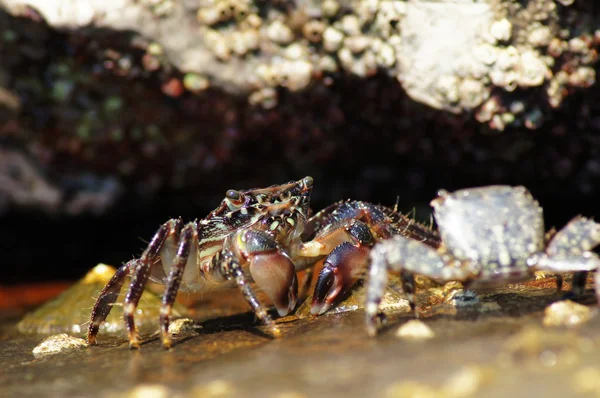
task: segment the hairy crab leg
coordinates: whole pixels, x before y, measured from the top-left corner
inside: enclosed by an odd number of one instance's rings
[[[187,265],[191,250],[197,250],[198,237],[197,230],[197,222],[190,222],[182,230],[175,258],[173,260],[167,280],[160,311],[160,322],[162,342],[164,348],[170,348],[172,344],[168,331],[170,322],[170,317],[172,310],[180,285],[186,265]]]
[[[105,320],[109,314],[112,308],[112,306],[117,299],[126,277],[131,273],[132,269],[138,266],[139,260],[135,259],[128,262],[117,270],[110,280],[101,291],[99,296],[96,300],[91,315],[91,320],[88,329],[88,344],[92,345],[96,344],[96,336],[99,330],[100,326]]]
[[[124,302],[123,315],[128,331],[130,347],[134,348],[139,347],[139,341],[135,327],[134,313],[150,273],[152,267],[167,239],[177,237],[181,228],[181,219],[171,219],[162,225],[155,234],[140,258],[129,262],[121,267],[101,292],[92,311],[90,325],[88,329],[88,344],[95,344],[98,331],[101,324],[109,314],[127,275],[133,275]]]

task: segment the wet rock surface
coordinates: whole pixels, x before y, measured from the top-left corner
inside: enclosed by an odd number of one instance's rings
[[[193,317],[201,327],[195,335],[181,338],[170,351],[164,351],[158,338],[151,338],[137,351],[130,350],[124,339],[100,337],[100,345],[35,359],[31,351],[43,337],[19,335],[15,329],[15,317],[3,316],[0,331],[0,361],[3,365],[0,381],[7,396],[138,396],[142,392],[159,396],[247,396],[251,397],[318,396],[371,396],[404,397],[418,396],[481,396],[494,397],[534,395],[547,397],[582,396],[597,392],[598,356],[600,352],[600,318],[594,317],[577,328],[543,327],[544,307],[559,298],[552,277],[479,293],[480,304],[456,307],[444,298],[453,295],[454,287],[441,295],[439,289],[422,286],[419,295],[421,319],[436,334],[433,338],[420,341],[399,339],[394,333],[397,328],[412,318],[405,307],[385,310],[389,316],[388,324],[376,339],[367,338],[364,328],[362,308],[312,319],[304,317],[301,307],[297,314],[278,320],[284,335],[276,341],[264,336],[256,326],[242,299],[233,291],[206,297],[194,306]],[[579,302],[591,306],[595,301],[589,288]],[[350,298],[360,303],[361,287]],[[481,303],[495,303],[491,310],[483,311]],[[221,315],[214,316],[214,309],[219,309]],[[430,309],[424,303],[435,303]]]

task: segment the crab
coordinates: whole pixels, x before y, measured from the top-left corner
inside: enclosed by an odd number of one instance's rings
[[[466,287],[487,286],[522,281],[532,277],[535,271],[544,271],[557,275],[558,289],[562,286],[562,273],[575,272],[574,291],[582,290],[585,285],[585,272],[599,270],[600,258],[592,251],[600,242],[600,224],[580,216],[574,217],[561,231],[545,233],[542,208],[525,187],[497,185],[460,190],[452,193],[442,190],[438,192],[438,197],[431,202],[442,243],[437,247],[403,237],[399,235],[378,243],[371,251],[365,310],[367,333],[372,336],[376,334],[382,315],[379,311],[379,305],[387,282],[388,272],[393,271],[405,274],[419,274],[441,282],[460,281]],[[600,302],[600,278],[596,278],[595,291]],[[414,296],[408,293],[408,298],[414,309]]]
[[[340,201],[310,217],[309,202],[314,179],[307,177],[285,184],[243,191],[228,190],[220,205],[204,219],[184,224],[181,219],[170,219],[161,226],[139,258],[134,259],[123,265],[101,291],[94,305],[88,330],[88,344],[95,344],[98,331],[118,297],[127,276],[132,276],[124,301],[123,315],[131,348],[137,348],[140,344],[134,318],[136,308],[148,280],[166,285],[160,311],[160,330],[163,346],[168,349],[172,344],[168,331],[172,308],[179,290],[202,292],[237,286],[259,320],[265,325],[272,336],[280,336],[280,331],[263,304],[259,302],[251,283],[255,283],[270,299],[280,316],[285,316],[294,310],[298,299],[298,271],[307,270],[307,275],[299,296],[306,295],[314,265],[325,257],[324,266],[319,276],[313,297],[311,312],[316,314],[323,313],[337,302],[352,286],[368,266],[370,249],[376,241],[389,238],[396,234],[425,241],[431,237],[431,231],[392,209],[364,202],[354,201]]]

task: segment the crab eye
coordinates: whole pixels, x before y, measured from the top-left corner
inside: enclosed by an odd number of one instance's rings
[[[240,196],[240,192],[231,189],[227,191],[225,197],[231,200],[236,201],[240,200],[241,194]]]
[[[302,180],[302,184],[304,185],[304,188],[311,188],[313,185],[314,181],[312,177],[308,176]]]

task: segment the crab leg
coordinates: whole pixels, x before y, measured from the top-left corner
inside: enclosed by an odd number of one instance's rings
[[[121,267],[101,292],[92,311],[90,324],[88,330],[88,344],[95,344],[98,331],[101,324],[109,314],[127,275],[133,275],[127,294],[124,301],[123,316],[129,335],[130,347],[134,348],[139,347],[139,343],[133,315],[151,271],[152,266],[156,263],[157,258],[167,239],[177,236],[181,227],[181,221],[177,219],[171,219],[160,227],[139,259],[133,260]]]
[[[111,310],[114,303],[118,297],[125,280],[125,277],[131,273],[132,269],[138,266],[139,260],[135,259],[130,261],[118,269],[117,271],[101,291],[99,296],[94,305],[91,315],[91,320],[88,329],[88,344],[92,345],[96,344],[96,336],[99,330],[100,325],[105,321]]]
[[[409,239],[403,236],[396,236],[375,245],[371,253],[371,262],[367,287],[367,296],[365,308],[366,314],[366,325],[368,334],[374,336],[377,331],[377,322],[380,303],[387,285],[387,271],[391,270],[403,273],[416,273],[442,282],[451,281],[468,281],[478,275],[479,269],[472,263],[461,263],[457,261],[447,261],[441,251],[421,242]],[[412,295],[408,295],[409,301]],[[414,302],[410,306],[414,308]]]
[[[191,250],[197,250],[198,237],[196,221],[187,224],[182,231],[177,250],[176,255],[172,263],[166,284],[166,288],[164,292],[160,312],[160,321],[162,341],[164,348],[171,348],[171,340],[168,331],[172,309],[174,303],[176,298],[186,265],[187,265]]]
[[[581,216],[577,216],[570,221],[567,225],[553,235],[545,252],[550,256],[554,256],[567,254],[578,255],[590,250],[600,244],[600,224]],[[583,271],[574,273],[571,291],[573,295],[577,296],[582,294],[585,288],[585,284],[587,277],[587,271]]]

